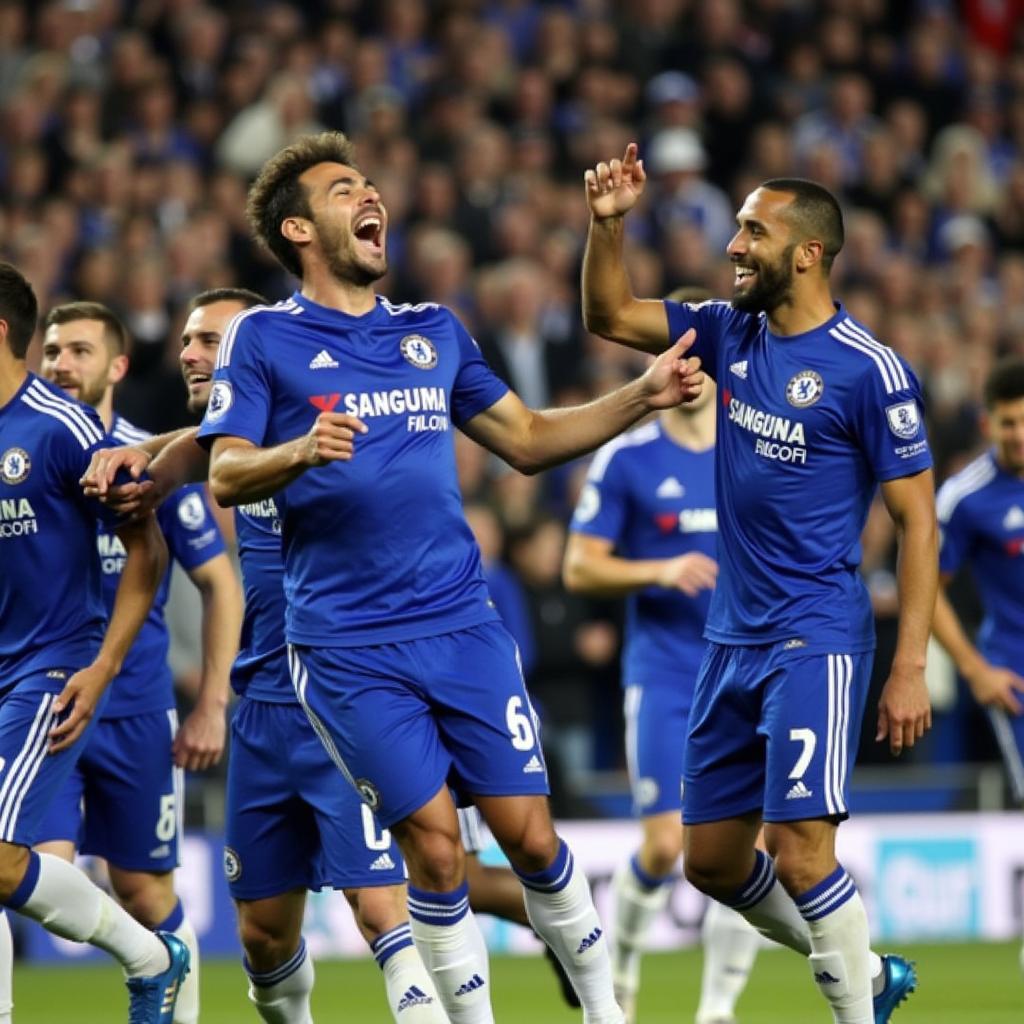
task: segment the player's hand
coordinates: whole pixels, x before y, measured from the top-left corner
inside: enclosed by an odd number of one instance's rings
[[[101,697],[111,678],[109,672],[94,664],[73,674],[70,678],[52,706],[52,710],[59,716],[66,711],[66,715],[49,732],[49,753],[56,753],[73,745],[83,733],[91,720]]]
[[[1024,710],[1024,706],[1017,694],[1024,694],[1024,679],[1012,670],[983,662],[980,668],[966,677],[974,698],[983,706],[999,708],[1015,716],[1021,715]]]
[[[716,585],[718,570],[718,562],[701,552],[690,552],[664,561],[657,577],[657,584],[662,588],[681,591],[689,597],[696,597],[701,590],[712,590]]]
[[[96,451],[92,456],[90,463],[79,481],[87,497],[96,497],[103,500],[114,485],[114,481],[119,471],[126,470],[134,481],[138,481],[148,467],[151,457],[140,449],[128,447],[114,447]]]
[[[357,417],[347,414],[324,411],[319,414],[309,432],[301,440],[301,450],[304,463],[310,467],[322,466],[334,461],[347,461],[352,459],[355,451],[355,438],[357,434],[364,434],[368,432],[367,426]]]
[[[931,726],[931,707],[923,669],[898,667],[895,662],[881,693],[876,741],[880,742],[888,737],[891,752],[898,757],[904,749],[913,746]]]
[[[586,199],[593,217],[599,220],[623,215],[633,208],[644,190],[646,175],[642,161],[638,157],[637,143],[628,143],[622,160],[614,159],[607,163],[601,162],[593,169],[588,169],[584,175]]]
[[[706,375],[700,370],[700,358],[685,356],[696,340],[696,331],[691,327],[669,348],[658,356],[640,379],[646,401],[651,409],[671,408],[695,399],[700,395]]]
[[[226,737],[225,711],[222,707],[211,708],[198,704],[187,717],[179,729],[172,744],[172,755],[176,766],[188,771],[201,771],[216,765],[223,755]]]

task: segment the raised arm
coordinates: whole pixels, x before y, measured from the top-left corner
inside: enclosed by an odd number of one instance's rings
[[[938,576],[938,533],[935,514],[933,473],[927,470],[882,483],[881,494],[896,526],[899,546],[899,558],[897,579],[899,606],[897,643],[890,674],[881,693],[876,741],[888,737],[891,751],[897,755],[906,747],[911,747],[931,725],[930,703],[924,677],[926,648],[935,608]]]
[[[717,577],[717,562],[701,552],[692,552],[665,559],[628,559],[615,554],[612,540],[574,531],[569,534],[563,565],[563,582],[568,590],[602,598],[620,597],[650,587],[677,590],[693,598],[702,590],[714,588]]]
[[[652,411],[677,405],[694,398],[700,393],[703,378],[698,359],[686,358],[686,352],[693,343],[695,334],[691,329],[668,351],[662,353],[641,377],[594,401],[583,405],[540,411],[528,409],[514,393],[508,392],[493,405],[467,422],[463,428],[469,436],[500,456],[520,472],[532,474],[591,451],[620,433]]]
[[[629,143],[622,160],[615,159],[584,172],[585,191],[591,217],[583,264],[582,287],[584,325],[591,332],[640,350],[655,353],[665,351],[671,340],[664,304],[659,300],[639,299],[634,296],[625,265],[623,249],[625,215],[635,204],[644,190],[646,175],[635,143]]]
[[[941,585],[937,596],[933,627],[933,634],[953,660],[959,673],[967,682],[975,699],[982,705],[1002,708],[1011,714],[1018,715],[1024,711],[1019,694],[1024,694],[1024,677],[1010,669],[992,665],[984,657],[970,639],[944,590],[949,581],[949,574],[943,574],[940,580]]]
[[[100,650],[92,664],[72,676],[54,704],[55,713],[66,709],[67,715],[51,731],[50,751],[55,752],[72,745],[86,728],[106,687],[120,670],[124,659],[149,611],[167,565],[167,548],[154,516],[150,515],[118,528],[117,534],[126,548],[126,558],[109,621]]]
[[[183,723],[175,739],[172,750],[176,765],[190,771],[204,770],[217,763],[223,754],[226,730],[225,716],[229,697],[229,678],[232,661],[237,654],[243,607],[242,593],[235,571],[226,555],[222,553],[189,571],[190,578],[199,591],[202,605],[202,676],[195,706]]]
[[[213,495],[219,504],[225,507],[257,501],[273,496],[307,470],[336,461],[349,461],[355,453],[355,435],[368,432],[362,420],[347,414],[321,412],[307,434],[270,448],[262,448],[245,439],[232,436],[219,436],[214,440],[211,453],[209,481]]]

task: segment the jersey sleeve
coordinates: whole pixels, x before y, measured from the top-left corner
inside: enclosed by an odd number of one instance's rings
[[[170,555],[188,572],[196,568],[225,552],[226,548],[221,532],[208,505],[203,486],[199,484],[191,484],[176,490],[160,507],[158,514],[161,529],[165,537]]]
[[[252,318],[240,316],[230,323],[221,342],[207,409],[197,436],[198,441],[208,447],[215,438],[222,436],[241,437],[260,447],[265,440],[271,402],[271,385],[260,336]]]
[[[955,500],[956,489],[948,479],[939,490],[936,499],[937,516],[940,529],[939,572],[955,574],[969,554],[971,543],[971,534],[968,511],[963,500]]]
[[[932,466],[932,459],[925,430],[922,393],[919,381],[907,364],[890,350],[886,349],[861,380],[854,405],[855,422],[852,428],[877,480],[883,482],[916,474]]]
[[[452,392],[452,420],[457,425],[461,425],[492,406],[509,392],[508,386],[500,380],[485,360],[476,342],[455,316],[450,316],[457,342],[460,361]]]
[[[665,299],[664,304],[667,316],[671,342],[675,342],[679,337],[692,327],[696,330],[696,339],[688,354],[698,356],[701,360],[703,370],[714,379],[719,379],[717,355],[721,349],[720,340],[723,333],[736,316],[747,316],[734,310],[728,302],[713,300],[697,303],[681,303]]]
[[[595,457],[578,499],[570,525],[571,532],[597,536],[617,543],[623,534],[628,512],[628,490],[625,484],[622,461],[615,458],[615,451],[601,450]]]
[[[93,455],[100,450],[123,446],[119,440],[107,434],[101,420],[95,410],[80,403],[76,411],[88,421],[88,427],[79,420],[75,419],[76,429],[72,432],[62,430],[56,433],[50,455],[51,471],[57,475],[59,489],[73,501],[85,507],[89,513],[110,530],[114,530],[121,521],[121,517],[105,504],[84,494],[80,481],[91,461]],[[115,483],[125,482],[118,478]]]

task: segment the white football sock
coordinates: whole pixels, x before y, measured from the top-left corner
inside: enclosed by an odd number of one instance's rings
[[[381,935],[369,945],[383,974],[389,1006],[397,1024],[448,1024],[448,1019],[429,974],[414,945],[409,923],[404,923]]]
[[[303,939],[296,953],[277,969],[259,975],[252,971],[247,961],[242,960],[250,982],[248,996],[262,1020],[269,1024],[313,1024],[310,1002],[315,976],[312,960],[308,955]]]
[[[532,927],[555,953],[570,978],[583,1006],[585,1024],[622,1024],[624,1017],[614,997],[608,945],[594,906],[588,881],[583,873],[576,870],[571,852],[563,840],[555,859],[547,869],[534,874],[517,873],[523,883],[526,909]]]
[[[0,908],[0,1024],[11,1024],[13,1004],[12,994],[13,978],[13,944],[9,918],[2,908]]]
[[[673,875],[658,880],[644,873],[635,854],[630,860],[620,865],[613,876],[612,883],[615,911],[611,948],[614,988],[620,1003],[634,1003],[640,984],[641,958],[649,929],[653,921],[666,905],[670,894]]]
[[[703,967],[701,997],[696,1017],[696,1024],[733,1018],[737,1000],[745,987],[761,941],[759,934],[741,914],[712,899],[709,905],[702,924]]]
[[[755,868],[750,877],[734,898],[726,902],[766,937],[788,947],[808,957],[812,951],[809,929],[792,898],[777,880],[771,858],[764,851],[756,850]]]
[[[55,856],[31,851],[28,871],[19,888],[8,901],[8,907],[37,921],[53,933],[70,940],[89,943],[111,954],[121,963],[129,977],[153,975],[165,971],[169,965],[169,953],[163,942],[152,932],[136,921],[111,898],[92,883],[77,867]]]
[[[409,885],[408,892],[412,936],[452,1024],[493,1024],[494,1019],[490,1001],[489,967],[484,943],[475,919],[469,909],[468,888],[465,881],[457,890],[446,893],[434,893]]]
[[[809,958],[815,980],[831,1007],[836,1024],[874,1024],[868,922],[863,904],[852,879],[840,865],[833,873],[812,889],[798,898],[796,902],[802,914],[808,921],[812,950]]]
[[[187,917],[183,917],[180,924],[175,928],[171,929],[171,933],[177,937],[188,947],[190,954],[190,970],[181,983],[173,1017],[173,1024],[199,1024],[199,973],[200,955],[197,937]]]

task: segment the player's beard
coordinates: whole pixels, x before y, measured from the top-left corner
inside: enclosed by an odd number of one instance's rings
[[[90,381],[84,378],[77,380],[66,378],[55,378],[54,382],[63,389],[67,390],[72,387],[77,388],[76,400],[91,407],[96,408],[104,396],[107,386],[105,371],[102,376]]]
[[[750,288],[742,292],[734,292],[731,302],[733,308],[743,312],[756,314],[762,312],[770,313],[791,299],[794,272],[792,265],[792,255],[795,249],[795,244],[786,247],[776,264],[770,264],[760,261],[751,261],[740,266],[750,265],[756,272],[756,278]]]
[[[315,221],[326,263],[330,272],[337,280],[363,287],[372,284],[387,273],[386,257],[378,263],[373,263],[361,257],[352,240],[354,236],[345,234],[340,228],[329,222]]]

